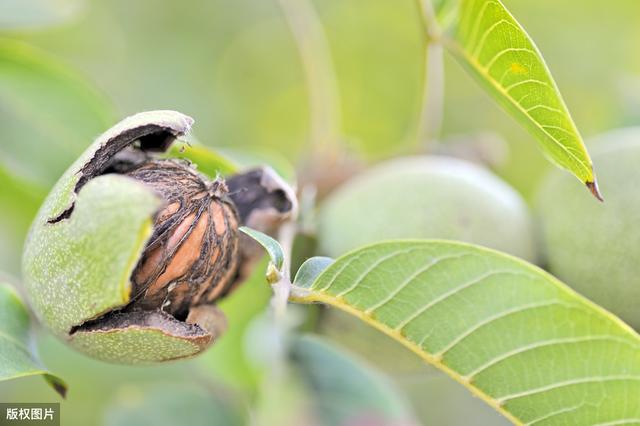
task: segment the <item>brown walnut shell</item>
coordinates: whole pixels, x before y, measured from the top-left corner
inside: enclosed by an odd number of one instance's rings
[[[158,308],[179,318],[185,318],[190,307],[213,301],[226,291],[231,282],[237,268],[238,215],[232,202],[228,199],[226,184],[220,179],[210,181],[198,174],[188,163],[174,160],[152,160],[143,163],[126,172],[126,175],[143,182],[157,193],[165,201],[165,207],[156,215],[153,233],[132,275],[132,308],[146,310]]]

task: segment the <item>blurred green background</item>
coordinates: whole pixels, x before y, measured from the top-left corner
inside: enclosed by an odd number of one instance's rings
[[[296,45],[278,0],[91,1],[77,0],[0,0],[0,269],[8,281],[18,286],[21,244],[33,214],[55,180],[92,139],[122,117],[146,109],[174,109],[195,117],[195,137],[210,147],[248,153],[272,153],[297,166],[310,150],[310,92]],[[230,320],[230,332],[202,358],[157,367],[139,368],[108,366],[74,353],[39,330],[38,347],[45,364],[68,381],[71,392],[62,406],[63,425],[175,424],[175,414],[187,424],[333,424],[342,414],[310,415],[328,411],[314,391],[325,389],[310,367],[319,362],[331,371],[344,360],[330,353],[327,359],[309,359],[304,355],[315,342],[302,342],[296,368],[277,373],[269,354],[275,345],[260,339],[271,332],[259,326],[269,295],[259,267],[255,277],[223,305]],[[317,0],[313,2],[326,36],[337,84],[341,125],[339,142],[364,161],[372,162],[416,151],[416,134],[422,94],[424,40],[415,0]],[[612,128],[640,124],[640,55],[635,54],[640,43],[640,2],[623,0],[607,4],[593,0],[575,2],[505,0],[506,5],[534,38],[546,60],[584,138]],[[303,308],[300,317],[320,315],[314,327],[387,373],[393,384],[381,378],[354,378],[354,383],[382,380],[380,394],[365,397],[347,389],[344,410],[360,410],[378,397],[391,419],[434,425],[494,425],[507,423],[456,383],[422,364],[393,344],[371,347],[382,338],[338,315],[327,316],[322,310]],[[550,166],[527,133],[492,102],[454,60],[445,55],[446,87],[441,145],[486,143],[504,156],[493,169],[531,201],[540,178]],[[0,383],[0,401],[31,402],[58,401],[57,396],[37,378]]]

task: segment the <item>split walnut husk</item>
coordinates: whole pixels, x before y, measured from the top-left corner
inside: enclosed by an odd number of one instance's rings
[[[295,214],[296,204],[294,192],[270,167],[258,167],[224,179],[204,177],[189,161],[159,158],[179,136],[189,131],[193,119],[173,111],[152,111],[127,118],[102,135],[61,178],[47,198],[32,226],[23,255],[23,274],[27,291],[34,311],[44,325],[75,348],[87,354],[106,361],[131,364],[157,362],[193,356],[210,346],[226,329],[226,320],[216,303],[246,278],[251,267],[261,255],[250,242],[239,237],[238,226],[248,225],[265,232],[275,232],[280,224]]]

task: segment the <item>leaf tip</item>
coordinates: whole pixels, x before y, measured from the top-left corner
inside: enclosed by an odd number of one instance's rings
[[[594,197],[601,202],[604,202],[604,199],[598,187],[597,181],[595,179],[592,181],[587,181],[586,184],[587,187]]]
[[[46,374],[45,379],[56,392],[64,399],[66,398],[68,387],[66,383],[57,377],[50,374]]]
[[[54,383],[53,386],[54,390],[64,399],[66,399],[67,392],[67,388],[66,386],[59,383]]]

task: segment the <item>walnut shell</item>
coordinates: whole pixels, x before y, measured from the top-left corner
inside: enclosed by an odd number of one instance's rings
[[[238,261],[238,215],[233,204],[227,197],[227,189],[223,180],[208,181],[185,162],[170,160],[156,160],[145,162],[128,171],[126,175],[143,182],[164,200],[166,206],[155,216],[154,231],[132,276],[133,289],[132,293],[133,307],[141,310],[161,309],[179,318],[185,318],[191,306],[213,302],[229,287],[236,272]]]

